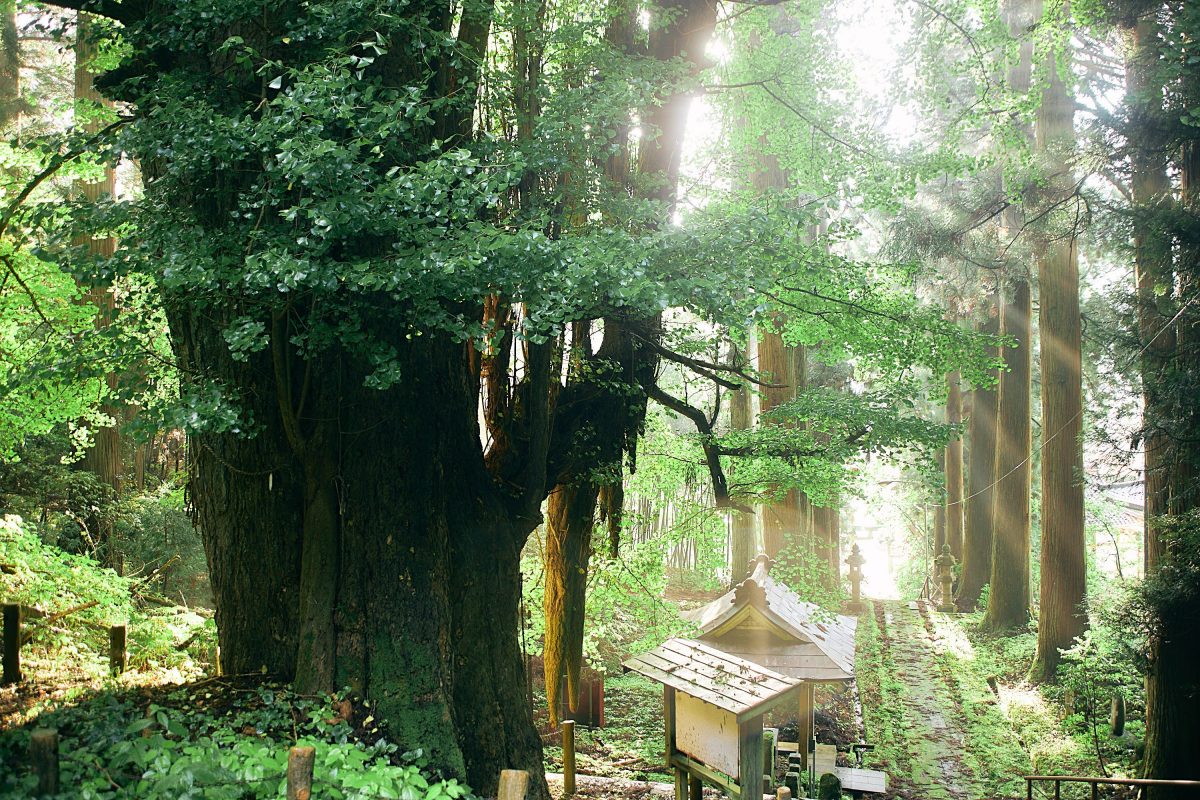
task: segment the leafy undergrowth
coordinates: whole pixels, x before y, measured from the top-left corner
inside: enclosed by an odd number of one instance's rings
[[[280,797],[284,792],[288,748],[296,744],[316,747],[313,795],[334,800],[393,798],[400,800],[455,800],[472,797],[468,788],[453,779],[443,781],[423,770],[425,763],[421,750],[405,751],[382,736],[367,704],[354,704],[345,696],[305,697],[258,678],[212,679],[176,687],[142,687],[100,691],[84,701],[45,712],[34,724],[59,730],[62,798],[101,799],[117,798],[243,800]],[[0,798],[31,797],[36,781],[24,764],[34,723],[0,734]]]
[[[21,651],[23,672],[34,686],[50,675],[56,687],[85,685],[96,689],[108,676],[108,627],[114,624],[127,624],[128,680],[138,682],[138,673],[152,673],[155,682],[201,678],[215,642],[215,629],[209,611],[173,605],[151,594],[144,579],[122,577],[85,556],[71,554],[42,541],[34,528],[13,515],[0,518],[0,598],[7,603],[20,603],[24,608],[23,631],[28,638]],[[12,723],[12,703],[0,706],[0,719]]]
[[[976,671],[989,677],[994,685],[997,703],[1014,735],[1028,754],[1033,774],[1137,776],[1137,749],[1143,725],[1135,715],[1127,722],[1127,732],[1120,739],[1109,736],[1106,725],[1097,723],[1096,717],[1107,713],[1107,693],[1103,709],[1093,708],[1083,714],[1082,707],[1092,694],[1103,694],[1119,681],[1111,675],[1092,675],[1088,673],[1090,655],[1082,652],[1083,646],[1068,654],[1063,667],[1063,681],[1056,685],[1033,685],[1026,678],[1036,648],[1036,632],[1025,629],[1005,636],[988,635],[981,627],[981,613],[959,617],[959,624],[973,647]],[[1083,785],[1063,785],[1063,798],[1090,798],[1090,789]]]

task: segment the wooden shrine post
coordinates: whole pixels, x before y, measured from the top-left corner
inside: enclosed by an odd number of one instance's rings
[[[814,693],[815,685],[811,682],[806,682],[802,684],[800,695],[797,740],[797,746],[798,752],[801,757],[801,766],[806,770],[809,765],[809,755],[814,738]]]

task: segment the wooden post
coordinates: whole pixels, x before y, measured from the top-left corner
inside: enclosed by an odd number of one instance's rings
[[[689,786],[689,777],[687,772],[679,767],[675,767],[673,771],[674,777],[674,800],[689,800],[688,796]]]
[[[791,800],[792,796],[792,792],[790,788],[786,786],[780,786],[776,788],[776,800]]]
[[[703,784],[700,777],[694,773],[689,773],[688,786],[688,796],[689,800],[702,800],[703,796]]]
[[[524,800],[528,783],[528,772],[521,770],[501,770],[497,796],[497,800]]]
[[[32,732],[29,751],[30,760],[37,776],[36,796],[55,795],[59,792],[59,735],[57,729],[40,728]]]
[[[798,752],[801,758],[802,771],[807,770],[809,765],[809,754],[812,747],[814,723],[814,683],[807,681],[802,684],[800,696],[800,710],[798,722]]]
[[[739,725],[739,774],[738,778],[739,792],[739,800],[762,800],[762,717],[758,716]]]
[[[665,764],[667,768],[672,768],[672,759],[676,748],[675,725],[675,689],[664,684],[664,712],[665,734]]]
[[[576,790],[576,768],[574,728],[575,724],[574,720],[565,720],[561,723],[562,735],[563,769],[564,794],[573,795]]]
[[[3,661],[1,685],[8,685],[19,683],[21,679],[20,663],[21,627],[21,606],[16,603],[4,603],[3,608]]]
[[[111,625],[109,629],[109,658],[110,674],[114,676],[120,675],[125,671],[127,655],[126,640],[127,629],[125,624]]]
[[[315,754],[315,748],[311,746],[294,746],[289,749],[286,777],[286,800],[310,800],[311,796],[314,770]]]

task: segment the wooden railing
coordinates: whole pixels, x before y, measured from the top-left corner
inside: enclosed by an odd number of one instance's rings
[[[1033,786],[1035,782],[1054,782],[1054,800],[1060,800],[1062,783],[1086,783],[1091,785],[1091,797],[1095,800],[1099,799],[1099,785],[1138,786],[1159,786],[1200,791],[1200,780],[1169,780],[1095,777],[1081,776],[1054,776],[1034,775],[1024,777],[1027,785],[1027,800],[1033,800]],[[1180,798],[1197,796],[1180,792]]]

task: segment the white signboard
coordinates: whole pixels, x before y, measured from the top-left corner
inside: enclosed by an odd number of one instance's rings
[[[690,696],[678,690],[675,694],[676,748],[690,757],[724,773],[735,779],[739,777],[739,733],[735,716],[729,712]]]

